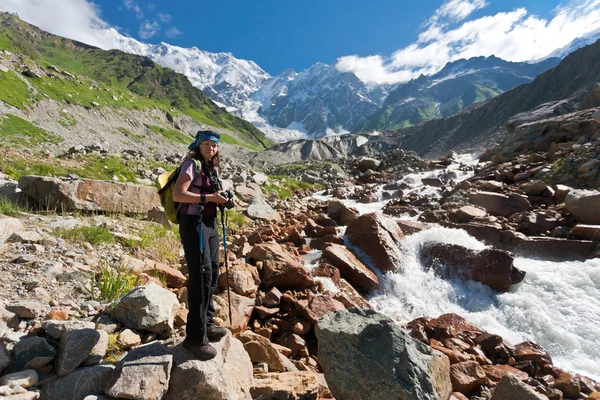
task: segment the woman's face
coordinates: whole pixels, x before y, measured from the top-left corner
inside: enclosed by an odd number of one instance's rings
[[[201,155],[205,161],[208,161],[212,159],[217,152],[218,150],[218,144],[210,140],[205,140],[200,144],[199,148]]]

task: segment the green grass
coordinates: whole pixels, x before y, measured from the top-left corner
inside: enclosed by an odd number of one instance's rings
[[[0,214],[5,215],[11,217],[16,217],[20,216],[22,212],[28,212],[32,211],[25,207],[18,204],[14,203],[3,197],[0,197]]]
[[[11,114],[7,114],[3,117],[0,117],[0,142],[9,144],[23,146],[30,148],[45,143],[50,143],[57,144],[63,141],[61,137],[51,134],[44,130],[35,126],[29,122],[17,116]]]
[[[263,149],[261,146],[254,145],[243,142],[238,140],[231,136],[225,134],[221,134],[220,136],[222,142],[235,145],[242,146],[250,149],[253,150],[259,151]]]
[[[157,223],[147,223],[142,230],[134,233],[142,240],[135,243],[130,243],[129,247],[134,250],[134,255],[140,258],[149,258],[159,262],[170,264],[177,262],[179,259],[179,252],[181,245],[177,227],[166,227]]]
[[[291,197],[297,191],[304,189],[313,189],[316,191],[321,190],[325,187],[321,184],[314,184],[303,181],[299,181],[286,175],[269,175],[269,180],[272,182],[278,181],[278,185],[272,183],[263,187],[268,195],[276,194],[279,198],[284,199]]]
[[[26,83],[17,76],[15,72],[11,71],[5,72],[0,71],[0,100],[13,106],[20,109],[26,109],[31,101],[29,88]],[[1,34],[0,38],[2,38]]]
[[[118,338],[119,334],[117,333],[112,333],[108,335],[108,345],[106,353],[103,360],[107,363],[113,363],[118,361],[120,357],[126,352],[123,350],[118,342]]]
[[[274,144],[261,131],[248,122],[231,114],[211,101],[200,89],[194,87],[185,76],[158,65],[147,58],[114,50],[105,51],[53,35],[41,34],[36,28],[9,14],[1,14],[0,19],[0,49],[6,49],[21,54],[24,64],[32,65],[36,64],[52,73],[55,77],[28,78],[28,82],[36,88],[38,93],[33,100],[26,84],[11,72],[0,78],[0,99],[24,109],[30,102],[48,98],[92,108],[92,103],[98,103],[99,107],[112,106],[141,110],[146,109],[159,109],[172,114],[186,114],[200,123],[235,131],[247,146],[263,149]],[[50,64],[65,72],[70,72],[74,77],[48,70]]]
[[[107,228],[99,226],[77,226],[70,229],[59,229],[54,232],[57,236],[69,241],[77,243],[82,243],[87,242],[93,246],[103,243],[114,243],[115,239],[112,233]]]
[[[93,293],[98,288],[101,298],[112,303],[136,287],[138,279],[135,275],[127,274],[123,268],[114,269],[105,263],[100,266],[100,272],[99,276],[94,275],[92,281]]]
[[[193,141],[193,139],[179,131],[171,129],[166,129],[158,126],[152,125],[147,125],[148,129],[157,134],[161,135],[175,143],[188,144]]]
[[[235,234],[239,232],[244,226],[248,224],[248,220],[244,214],[234,209],[230,209],[225,211],[226,215],[227,233],[230,234]],[[218,217],[219,219],[219,231],[221,235],[221,239],[223,236],[222,227],[220,213]]]

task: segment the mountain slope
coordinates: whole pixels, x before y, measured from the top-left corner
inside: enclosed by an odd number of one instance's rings
[[[595,107],[599,101],[593,94],[589,96],[592,91],[596,92],[600,83],[600,46],[600,40],[593,44],[580,49],[567,56],[555,67],[538,75],[531,83],[519,86],[484,103],[474,105],[469,109],[451,117],[429,121],[416,126],[396,131],[387,132],[382,136],[387,140],[392,139],[405,149],[416,151],[421,154],[433,157],[443,155],[452,150],[462,151],[482,148],[503,137],[506,133],[505,125],[509,119],[519,113],[533,110],[547,103],[544,110],[538,110],[538,117],[543,118],[559,112],[561,108],[570,109]]]
[[[135,95],[135,99],[124,101],[116,96],[113,98],[96,95],[98,101],[91,101],[94,97],[79,95],[90,91],[85,88],[77,88],[78,84],[70,84],[72,90],[77,92],[80,104],[89,108],[92,102],[102,106],[121,106],[133,108],[156,107],[172,113],[180,112],[194,118],[198,123],[230,130],[234,136],[251,145],[265,148],[272,144],[261,132],[250,123],[230,114],[218,106],[192,85],[186,77],[171,70],[160,66],[147,58],[125,53],[118,50],[106,51],[78,42],[52,35],[22,21],[13,15],[2,13],[0,17],[0,47],[30,58],[34,62],[55,66],[72,74],[81,74],[111,86],[125,94]],[[69,102],[64,87],[60,88],[59,81],[52,81],[53,88],[49,91],[47,82],[41,88],[46,92],[46,97],[54,97]],[[33,102],[39,99],[28,99]]]
[[[298,74],[288,70],[274,81],[269,81],[252,97],[261,101],[262,107],[259,111],[272,125],[283,128],[295,127],[305,132],[311,137],[321,137],[331,134],[336,134],[348,132],[362,122],[365,117],[378,109],[389,90],[389,86],[368,87],[352,73],[341,72],[333,66],[318,63]]]
[[[477,57],[466,60],[462,59],[448,64],[439,72],[431,76],[422,76],[398,87],[387,97],[382,107],[353,131],[360,132],[378,130],[401,129],[436,118],[449,116],[457,113],[473,104],[488,100],[518,85],[532,81],[539,73],[558,64],[559,58],[550,58],[539,63],[512,63],[493,56],[489,57]]]

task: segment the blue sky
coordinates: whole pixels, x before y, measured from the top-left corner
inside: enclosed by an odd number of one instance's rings
[[[237,58],[252,59],[273,76],[288,68],[302,70],[319,61],[330,64],[340,57],[352,54],[363,56],[375,54],[390,54],[416,40],[420,28],[443,3],[439,0],[400,1],[386,0],[305,0],[301,1],[277,0],[258,0],[200,1],[174,0],[132,1],[120,3],[114,0],[96,0],[104,20],[121,28],[122,32],[143,41],[157,42],[162,41],[186,47],[194,47],[213,52],[232,52]],[[533,14],[548,16],[561,1],[555,0],[504,0],[493,2],[475,13],[474,17],[482,16],[525,6]],[[146,21],[157,22],[161,29],[150,37],[139,28]],[[165,14],[171,17],[168,23],[160,21]],[[172,35],[172,28],[177,29],[178,35]],[[136,10],[136,5],[143,14],[143,19]]]
[[[273,76],[288,68],[300,71],[318,62],[336,65],[339,70],[353,72],[365,82],[392,83],[406,81],[419,75],[435,73],[448,62],[461,58],[495,55],[510,61],[528,61],[538,59],[567,44],[574,39],[600,29],[600,0],[425,0],[413,1],[371,0],[264,0],[194,1],[172,0],[0,0],[0,10],[17,12],[21,18],[51,32],[105,48],[116,47],[104,33],[109,27],[145,43],[165,42],[184,47],[195,47],[212,52],[231,52],[235,57],[254,61]]]

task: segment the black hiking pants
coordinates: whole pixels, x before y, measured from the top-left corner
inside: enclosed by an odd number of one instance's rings
[[[217,286],[219,271],[219,239],[216,214],[213,218],[182,214],[180,218],[180,224],[179,231],[184,250],[189,272],[188,286],[188,306],[189,310],[186,329],[187,338],[194,341],[199,340],[207,344],[206,327],[214,324],[213,319],[215,311],[212,296]],[[200,251],[200,240],[199,229],[201,229],[204,252]]]

